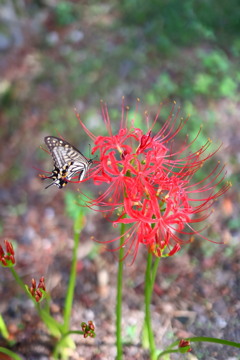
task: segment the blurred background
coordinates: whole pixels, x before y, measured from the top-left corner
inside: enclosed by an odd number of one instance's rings
[[[205,234],[212,239],[225,241],[228,246],[220,247],[206,241],[199,241],[183,249],[181,255],[162,262],[159,275],[159,288],[153,299],[156,313],[156,328],[162,327],[161,335],[181,336],[185,334],[206,335],[206,323],[210,324],[208,336],[224,337],[229,340],[240,341],[240,328],[235,320],[240,316],[239,269],[239,240],[240,120],[240,20],[240,4],[238,0],[179,1],[175,0],[129,0],[115,1],[2,0],[0,4],[0,184],[0,229],[1,245],[5,238],[16,242],[20,273],[29,283],[31,278],[45,275],[60,313],[66,282],[72,243],[72,218],[75,211],[76,186],[71,184],[63,191],[51,188],[46,191],[35,168],[52,171],[52,159],[39,148],[45,135],[61,135],[88,156],[90,142],[75,118],[74,107],[78,110],[84,123],[97,135],[105,134],[100,109],[100,100],[106,101],[113,121],[117,124],[121,111],[121,97],[125,95],[126,105],[135,108],[136,98],[141,98],[143,110],[154,109],[163,100],[176,101],[183,117],[191,115],[185,131],[192,139],[203,123],[203,136],[224,145],[215,159],[226,163],[228,178],[234,186],[216,205],[216,211],[211,221],[213,226]],[[95,214],[88,213],[84,232],[82,236],[83,247],[79,252],[79,285],[76,295],[83,317],[89,312],[93,321],[101,324],[103,332],[114,338],[111,319],[115,299],[110,297],[109,288],[114,285],[109,277],[109,270],[116,272],[116,261],[112,254],[101,253],[101,247],[89,240],[93,234],[103,241],[109,239],[113,230]],[[140,270],[143,253],[134,265],[126,270],[129,277],[125,285],[127,289],[124,316],[129,322],[125,328],[126,343],[134,344],[138,339],[138,321],[142,321],[142,287],[144,279],[144,268]],[[1,308],[16,337],[19,329],[14,328],[16,316],[26,329],[32,326],[32,320],[19,316],[19,309],[26,315],[29,311],[19,294],[6,270],[2,270],[4,291]],[[198,346],[195,352],[198,359],[227,359],[235,355],[235,350],[219,351],[218,347]],[[144,353],[137,357],[135,347],[128,346],[125,359],[144,359]],[[30,360],[31,350],[26,338],[20,342],[23,354]],[[94,359],[96,348],[93,341],[90,353],[84,359]],[[114,358],[114,345],[112,358],[109,348],[97,351],[109,351],[110,359]],[[163,279],[161,273],[168,274],[168,278]],[[113,303],[111,312],[107,305]],[[181,289],[190,289],[183,293]]]

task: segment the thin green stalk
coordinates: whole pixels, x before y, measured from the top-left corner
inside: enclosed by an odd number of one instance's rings
[[[149,302],[151,305],[152,295],[153,293],[156,276],[160,260],[160,258],[156,257],[154,263],[151,273],[151,286]],[[148,349],[149,347],[149,343],[148,330],[146,322],[146,317],[145,317],[142,334],[142,344],[145,349]]]
[[[180,353],[180,351],[178,350],[166,350],[162,352],[160,353],[162,354],[158,355],[157,360],[159,360],[162,356],[174,353]]]
[[[10,350],[3,347],[0,347],[0,356],[1,354],[5,354],[7,355],[13,360],[22,360],[22,357],[18,356],[17,354]]]
[[[72,261],[70,275],[69,281],[66,298],[65,301],[64,314],[64,318],[63,333],[65,333],[69,331],[70,320],[72,307],[74,293],[76,281],[77,263],[77,252],[79,244],[80,238],[80,233],[83,226],[83,215],[84,214],[80,213],[74,224],[74,244],[72,256]]]
[[[8,340],[10,336],[9,337],[9,333],[7,327],[3,318],[1,314],[0,315],[0,333],[4,339]]]
[[[154,287],[156,276],[159,264],[161,258],[159,257],[155,257],[155,259],[152,271],[151,282],[152,282],[151,289],[151,297],[150,301],[152,299],[152,295]]]
[[[61,346],[63,346],[64,342],[69,335],[74,334],[82,335],[85,333],[82,331],[69,331],[65,333],[58,342],[55,347],[53,354],[53,358],[57,358],[59,351],[61,351]]]
[[[9,268],[12,273],[13,276],[17,283],[22,289],[29,297],[30,298],[32,299],[30,295],[27,291],[25,285],[15,270],[14,267],[11,267]]]
[[[13,267],[11,267],[9,268],[14,278],[17,283],[27,295],[33,302],[38,313],[41,318],[41,311],[39,307],[39,304],[35,302],[35,301],[28,291],[27,290],[25,285],[22,280],[19,276],[18,274]]]
[[[235,342],[222,339],[215,338],[209,337],[194,337],[192,338],[187,338],[183,340],[185,340],[191,342],[189,343],[198,342],[202,342],[217,343],[222,345],[236,347],[236,348],[240,348],[240,343],[237,343]],[[158,355],[157,359],[159,359],[165,355],[167,354],[179,352],[180,353],[182,352],[178,349],[172,349],[173,347],[178,346],[179,342],[179,340],[177,340],[172,343],[172,344],[168,346],[166,350],[163,351],[159,354]]]
[[[121,237],[120,241],[119,260],[118,266],[117,285],[116,308],[116,337],[117,355],[116,360],[121,360],[123,355],[122,342],[121,330],[122,324],[121,325],[122,315],[122,287],[123,269],[123,265],[124,249],[121,245],[123,244],[124,240],[125,224],[121,224]]]
[[[235,348],[240,348],[240,343],[238,343],[231,341],[223,339],[214,338],[210,337],[194,337],[185,339],[191,342],[205,342],[216,343],[228,346],[237,347]]]
[[[152,360],[156,359],[156,349],[153,331],[152,329],[151,318],[151,313],[150,309],[152,293],[153,286],[152,283],[152,276],[151,272],[152,260],[152,255],[150,251],[148,254],[146,270],[145,279],[145,322],[148,334],[149,345],[150,349],[150,355]]]

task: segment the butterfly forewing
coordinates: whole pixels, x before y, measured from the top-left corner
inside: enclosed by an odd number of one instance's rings
[[[48,136],[44,139],[47,146],[50,151],[53,158],[55,168],[53,172],[55,176],[51,178],[55,181],[51,184],[54,184],[60,188],[66,185],[67,180],[71,180],[74,175],[79,174],[78,179],[81,182],[84,178],[89,168],[92,163],[92,159],[89,160],[77,149],[66,141],[56,137],[52,136]],[[57,179],[55,175],[57,171]]]

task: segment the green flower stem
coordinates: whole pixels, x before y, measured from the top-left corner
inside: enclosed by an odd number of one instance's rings
[[[163,356],[169,354],[176,353],[180,353],[180,351],[178,350],[166,350],[162,352],[158,355],[157,360],[158,360]]]
[[[124,248],[120,245],[122,245],[124,241],[124,237],[123,235],[125,232],[125,224],[121,224],[121,237],[120,241],[119,260],[118,266],[117,285],[116,308],[116,337],[117,355],[116,360],[121,360],[123,355],[122,342],[121,330],[122,324],[121,325],[122,315],[122,286],[123,270],[123,266]]]
[[[33,299],[27,291],[25,285],[13,267],[11,267],[9,268],[14,278],[17,283],[28,296],[30,298],[31,298],[32,301]]]
[[[151,274],[151,286],[150,293],[149,304],[151,304],[152,295],[153,293],[156,276],[160,260],[161,259],[157,257],[155,259]],[[147,349],[149,348],[149,344],[148,329],[146,321],[146,317],[145,316],[144,326],[143,324],[142,341],[143,347]]]
[[[150,259],[148,257],[149,264],[150,270],[149,268],[150,276],[148,276],[148,280],[150,277],[150,280],[146,281],[145,279],[145,296],[147,291],[146,286],[149,286],[150,288],[149,282],[151,282],[151,287],[149,290],[149,297],[148,302],[149,300],[149,306],[150,306],[156,277],[159,264],[160,260],[160,257],[156,257],[154,261],[153,267],[151,266],[152,260],[152,256],[151,254]],[[142,334],[142,344],[145,349],[148,349],[150,344],[149,342],[148,327],[147,323],[146,322],[146,315],[145,317]],[[147,272],[147,267],[146,270]],[[145,298],[146,300],[146,295]],[[146,302],[145,305],[146,307]]]
[[[80,238],[80,233],[83,226],[83,215],[81,212],[75,221],[74,226],[74,243],[71,268],[69,281],[66,298],[65,301],[64,314],[64,318],[63,333],[65,333],[69,331],[70,320],[72,307],[74,292],[76,282],[77,260],[77,252],[79,244]]]
[[[1,314],[0,315],[0,333],[4,339],[8,340],[9,338],[9,333],[7,327],[3,318]]]
[[[8,355],[11,359],[16,360],[22,360],[22,358],[12,351],[8,349],[1,347],[0,348],[0,356],[2,352],[2,354],[4,354]]]
[[[154,263],[152,271],[151,282],[152,282],[151,291],[151,299],[152,297],[152,296],[154,288],[155,281],[158,268],[159,264],[161,258],[160,257],[156,257]]]
[[[240,348],[240,343],[237,343],[235,342],[222,339],[215,338],[209,337],[195,337],[191,338],[187,338],[183,340],[190,341],[190,343],[195,342],[205,342],[223,344],[221,345],[236,347],[236,348]],[[171,349],[179,344],[179,340],[176,341],[174,341],[171,345],[167,347],[167,349],[162,352],[158,355],[157,359],[159,359],[165,355],[167,354],[179,352],[180,354],[180,351],[175,349],[175,350]]]
[[[57,358],[57,356],[65,340],[69,335],[73,334],[84,335],[84,332],[82,331],[75,330],[77,331],[69,331],[63,335],[56,345],[53,353],[53,358]]]
[[[148,254],[146,270],[145,279],[145,322],[147,330],[150,350],[150,355],[152,360],[156,359],[156,349],[153,331],[152,329],[151,318],[151,313],[150,309],[152,293],[153,286],[151,270],[152,262],[152,255],[150,251]]]
[[[22,280],[19,276],[18,274],[13,267],[11,267],[9,268],[14,278],[17,283],[27,295],[33,302],[37,311],[39,316],[42,318],[41,314],[41,310],[38,303],[37,304],[34,298],[33,298],[27,290],[25,285]]]
[[[191,342],[207,342],[223,344],[223,345],[235,347],[240,348],[240,343],[237,343],[235,342],[222,339],[215,338],[209,337],[196,337],[192,338],[189,338],[185,339]]]

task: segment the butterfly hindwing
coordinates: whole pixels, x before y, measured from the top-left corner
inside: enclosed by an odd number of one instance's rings
[[[86,175],[87,172],[92,163],[91,159],[89,160],[77,149],[66,141],[54,136],[46,136],[44,140],[53,158],[54,164],[54,168],[52,172],[52,176],[50,177],[53,181],[49,186],[53,185],[53,184],[61,188],[66,185],[68,180],[71,180],[74,175],[79,174],[78,179],[80,181],[82,181]]]

